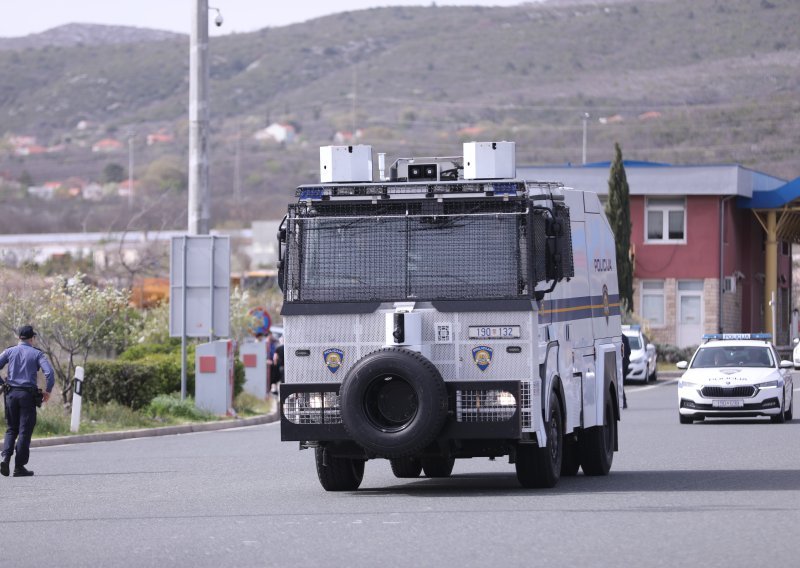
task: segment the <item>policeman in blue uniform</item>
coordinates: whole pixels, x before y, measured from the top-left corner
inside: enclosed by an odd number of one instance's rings
[[[36,333],[29,324],[18,329],[19,344],[0,353],[0,370],[8,364],[8,374],[5,386],[5,415],[8,428],[5,435],[4,446],[1,454],[0,475],[9,476],[9,464],[16,443],[16,455],[13,476],[18,477],[33,476],[34,472],[25,468],[29,458],[29,447],[36,420],[37,373],[40,368],[46,376],[46,388],[42,398],[44,402],[48,401],[55,382],[53,369],[43,352],[34,346]]]

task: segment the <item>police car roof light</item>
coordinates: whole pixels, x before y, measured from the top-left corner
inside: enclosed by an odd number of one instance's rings
[[[706,342],[716,340],[758,340],[771,341],[773,335],[766,333],[724,333],[722,334],[703,334],[702,339]]]

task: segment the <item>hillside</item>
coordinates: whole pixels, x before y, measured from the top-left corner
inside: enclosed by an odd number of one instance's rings
[[[317,146],[330,143],[336,131],[362,130],[362,141],[393,158],[413,154],[457,154],[464,139],[508,139],[517,141],[517,163],[558,163],[581,161],[582,114],[589,111],[588,161],[610,160],[615,140],[620,142],[626,159],[679,163],[735,162],[789,179],[800,175],[795,149],[800,141],[800,39],[793,24],[800,20],[800,3],[793,0],[655,0],[648,2],[574,2],[524,5],[510,8],[436,7],[380,8],[343,13],[295,25],[215,38],[211,41],[211,169],[215,224],[244,224],[255,218],[279,216],[295,185],[317,179]],[[87,149],[102,137],[125,139],[135,129],[136,178],[145,178],[153,161],[168,159],[184,163],[188,144],[188,38],[161,41],[0,51],[0,113],[5,134],[36,136],[41,145],[65,145],[60,153],[20,156],[0,146],[0,172],[13,181],[27,173],[35,183],[72,176],[95,180],[111,160],[127,167],[127,153],[96,155]],[[12,233],[27,211],[55,208],[53,217],[67,226],[45,225],[38,230],[78,230],[87,224],[101,230],[131,217],[112,200],[89,208],[36,202],[6,191],[3,206],[17,212],[0,230]],[[183,226],[184,191],[151,187],[141,194],[159,202],[136,219],[139,224]],[[298,131],[296,143],[283,145],[255,141],[252,134],[273,122],[290,122]],[[171,145],[145,146],[146,133],[168,131],[176,141]],[[242,187],[236,199],[231,197],[236,178]]]
[[[47,47],[72,47],[81,45],[93,46],[139,43],[179,39],[182,35],[177,33],[124,26],[112,26],[92,24],[67,24],[38,33],[28,35],[23,37],[5,38],[0,37],[0,50],[9,50],[18,51],[28,49],[39,49]]]

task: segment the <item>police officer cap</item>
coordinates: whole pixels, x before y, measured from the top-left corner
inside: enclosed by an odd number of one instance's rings
[[[25,340],[30,339],[37,335],[32,326],[26,325],[19,328],[18,338]]]

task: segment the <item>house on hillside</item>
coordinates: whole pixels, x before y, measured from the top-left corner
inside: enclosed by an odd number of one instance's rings
[[[30,186],[27,190],[28,194],[41,199],[51,200],[62,187],[62,182],[50,181],[52,182],[47,182],[39,186]]]
[[[105,138],[95,143],[92,147],[92,152],[99,153],[111,153],[121,151],[123,148],[123,143],[117,140],[109,138]]]
[[[273,123],[267,127],[256,132],[253,137],[259,141],[273,141],[282,144],[287,144],[293,142],[296,135],[296,130],[291,124],[283,123]]]
[[[158,132],[156,133],[152,133],[147,135],[146,142],[147,146],[151,146],[157,144],[169,144],[175,141],[173,135],[162,132]]]
[[[791,238],[786,231],[793,225],[786,223],[783,232],[769,229],[770,212],[751,203],[757,195],[773,193],[786,184],[785,180],[735,164],[687,166],[625,161],[625,168],[630,189],[631,239],[634,258],[634,316],[647,326],[655,342],[685,347],[699,344],[703,333],[734,332],[772,332],[773,320],[776,344],[788,346],[791,310],[794,303],[791,297]],[[563,182],[566,186],[598,192],[602,201],[607,194],[610,162],[581,166],[517,167],[518,176],[524,179]],[[772,305],[765,299],[774,290],[775,297]],[[774,258],[774,269],[764,258]]]
[[[334,143],[342,145],[345,144],[352,144],[360,140],[363,136],[363,131],[360,129],[356,129],[355,132],[347,131],[338,131],[334,134],[333,141]]]

